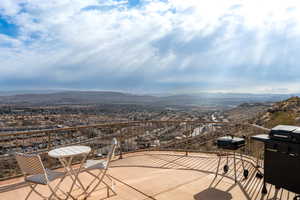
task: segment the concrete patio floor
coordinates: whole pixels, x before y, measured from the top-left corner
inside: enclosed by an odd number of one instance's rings
[[[244,164],[249,171],[249,175],[248,179],[244,179],[242,172],[242,166],[239,158],[237,161],[238,180],[236,184],[234,178],[233,159],[229,159],[230,171],[224,176],[222,169],[226,159],[222,159],[220,167],[220,174],[216,178],[214,174],[217,169],[218,158],[215,154],[191,153],[186,157],[184,153],[172,152],[140,152],[125,155],[123,159],[115,160],[111,163],[111,167],[109,173],[115,183],[114,188],[117,194],[115,195],[110,192],[111,196],[107,198],[107,192],[103,184],[87,199],[96,200],[104,199],[115,200],[213,200],[229,200],[234,199],[239,200],[243,199],[268,200],[274,199],[275,191],[275,187],[267,184],[268,194],[261,196],[262,180],[255,177],[256,173],[255,169],[249,160]],[[0,200],[20,200],[24,199],[29,190],[28,186],[24,185],[22,177],[10,180],[0,182]],[[276,199],[282,199],[287,200],[292,199],[296,195],[283,189],[276,192]],[[85,173],[83,173],[79,176],[85,186],[91,181],[92,177]],[[45,195],[49,193],[45,186],[37,186],[38,190]],[[70,185],[70,178],[67,178],[64,182],[62,189],[67,190]],[[40,199],[37,195],[33,194],[29,199]],[[80,194],[80,189],[75,189],[74,196]],[[110,181],[106,180],[107,184]],[[83,199],[79,196],[78,199]]]

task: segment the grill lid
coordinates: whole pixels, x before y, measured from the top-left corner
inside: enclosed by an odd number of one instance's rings
[[[232,143],[241,142],[245,140],[244,138],[235,137],[231,136],[223,136],[225,137],[221,137],[217,138],[217,141],[220,142],[226,142],[231,144]]]
[[[237,137],[229,136],[223,136],[225,137],[221,137],[217,138],[217,145],[219,148],[230,149],[237,149],[245,145],[245,140],[246,139]]]
[[[271,129],[271,130],[269,134],[271,139],[275,139],[283,141],[295,142],[300,143],[300,127],[295,126],[283,125],[278,125]]]
[[[278,125],[276,126],[275,127],[271,129],[271,133],[278,133],[276,132],[284,133],[282,132],[286,133],[290,133],[297,129],[298,128],[300,128],[296,126],[284,125]]]

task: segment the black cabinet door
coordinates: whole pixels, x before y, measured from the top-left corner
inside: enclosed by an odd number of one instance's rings
[[[269,183],[278,187],[283,188],[295,193],[300,193],[300,159],[299,155],[290,154],[287,152],[280,152],[278,149],[274,148],[268,148],[268,145],[266,145],[265,148],[264,172],[265,182]]]

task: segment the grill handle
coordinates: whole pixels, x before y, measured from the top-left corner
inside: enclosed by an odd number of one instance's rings
[[[279,152],[278,151],[277,149],[270,148],[266,148],[267,151],[275,152]]]
[[[286,139],[290,139],[290,136],[288,135],[277,134],[273,134],[273,137],[276,138]]]
[[[292,157],[295,158],[299,156],[297,153],[291,153],[288,155]]]

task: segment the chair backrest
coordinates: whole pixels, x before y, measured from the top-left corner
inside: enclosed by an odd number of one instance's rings
[[[107,161],[107,168],[109,164],[114,155],[115,150],[118,144],[118,142],[116,138],[113,138],[109,153],[108,152]]]
[[[41,159],[39,155],[37,154],[32,154],[16,153],[15,155],[19,166],[21,169],[23,173],[23,174],[28,175],[41,174],[45,174],[45,169]]]

